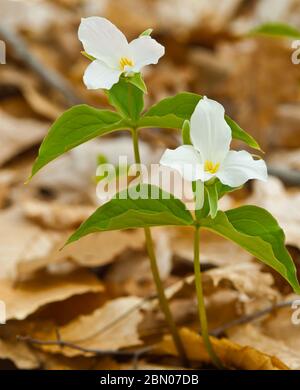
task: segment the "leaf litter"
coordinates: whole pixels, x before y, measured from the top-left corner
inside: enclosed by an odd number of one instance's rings
[[[46,132],[49,123],[70,104],[16,56],[12,47],[7,66],[0,69],[0,138],[2,149],[0,160],[0,299],[7,301],[7,323],[0,326],[0,361],[4,364],[8,360],[20,369],[124,369],[133,367],[133,356],[141,369],[181,367],[158,304],[146,254],[143,233],[138,230],[108,232],[92,235],[59,251],[68,236],[96,207],[95,174],[98,155],[103,154],[115,165],[119,149],[132,159],[131,144],[125,134],[118,137],[110,136],[77,149],[51,164],[33,180],[30,188],[23,186],[39,144]],[[125,0],[106,2],[88,0],[80,11],[84,13],[98,12],[113,20],[132,37],[149,27],[149,22],[168,48],[168,52],[158,71],[147,69],[145,76],[152,86],[146,99],[146,107],[165,96],[185,89],[207,94],[223,101],[233,117],[253,134],[270,153],[269,164],[273,167],[290,169],[299,173],[299,94],[296,87],[300,77],[299,68],[291,65],[286,42],[251,38],[241,41],[227,38],[237,38],[260,21],[268,20],[270,0],[244,8],[241,1],[231,0],[218,9],[213,2],[157,0],[150,3],[146,0]],[[267,267],[259,265],[251,256],[232,244],[205,231],[202,238],[202,256],[205,296],[211,331],[224,327],[221,337],[212,340],[226,367],[230,369],[300,369],[299,326],[291,322],[292,310],[290,306],[275,308],[279,303],[297,299],[282,280],[277,279]],[[76,3],[63,1],[23,4],[22,19],[16,17],[16,2],[4,0],[0,10],[11,27],[27,41],[29,53],[35,53],[43,64],[71,83],[79,97],[91,104],[104,106],[108,103],[104,94],[86,92],[81,82],[82,73],[87,63],[79,55],[80,46],[74,37],[79,20]],[[211,367],[198,330],[192,263],[192,237],[187,229],[160,229],[154,231],[159,265],[174,316],[179,326],[193,368]],[[227,195],[222,202],[223,209],[248,203],[266,207],[274,214],[284,229],[296,266],[300,269],[299,242],[299,183],[288,187],[290,171],[284,171],[280,178],[270,178],[268,185],[257,183],[232,197]],[[147,164],[158,160],[162,148],[178,146],[179,136],[170,130],[147,129],[143,133],[142,155]],[[293,1],[272,9],[279,19],[292,23],[294,19]],[[82,350],[59,345],[59,340],[79,345]],[[144,347],[152,347],[143,356],[135,356],[134,351]],[[247,321],[248,317],[266,309],[264,316]],[[84,350],[107,351],[105,357]],[[131,356],[119,358],[122,351],[133,351]],[[53,33],[48,36],[45,50],[44,33],[50,29]],[[257,73],[253,73],[253,64],[256,60]],[[276,88],[272,85],[274,79],[278,80]]]

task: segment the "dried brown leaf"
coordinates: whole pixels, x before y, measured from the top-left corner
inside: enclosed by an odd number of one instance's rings
[[[216,352],[225,367],[230,368],[248,370],[285,370],[289,368],[277,358],[263,353],[259,350],[248,346],[242,347],[242,346],[227,339],[217,339],[211,336],[211,341]],[[202,363],[211,363],[210,358],[205,348],[202,337],[193,331],[186,328],[183,328],[180,333],[189,359],[193,361],[198,361]],[[176,349],[170,336],[166,336],[157,349],[161,352],[169,354],[173,356],[178,356]]]
[[[95,293],[103,292],[104,287],[96,277],[89,271],[81,269],[68,274],[54,275],[47,273],[38,274],[35,278],[22,282],[15,283],[9,280],[2,280],[0,288],[0,298],[6,303],[6,312],[7,320],[14,319],[22,320],[34,312],[41,307],[53,302],[63,301],[74,295],[78,295],[92,292]]]

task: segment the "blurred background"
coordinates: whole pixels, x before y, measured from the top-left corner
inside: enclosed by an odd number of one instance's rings
[[[7,325],[0,325],[0,363],[5,368],[128,368],[131,363],[109,358],[99,360],[71,350],[61,350],[59,346],[37,347],[15,336],[55,339],[57,326],[67,340],[73,340],[89,335],[79,343],[85,346],[116,350],[130,347],[158,339],[167,331],[161,314],[152,307],[146,315],[140,310],[145,298],[154,293],[141,231],[110,232],[88,237],[58,253],[65,238],[95,209],[95,173],[99,155],[105,155],[108,161],[115,163],[119,154],[133,155],[130,138],[123,132],[81,146],[49,165],[28,185],[24,186],[39,146],[51,123],[68,108],[75,104],[86,103],[99,108],[108,107],[106,95],[101,91],[87,91],[81,78],[89,61],[80,54],[82,47],[76,35],[81,17],[96,15],[107,17],[124,32],[130,41],[146,29],[153,28],[153,37],[166,47],[166,54],[155,67],[147,67],[144,74],[149,93],[146,97],[146,108],[165,97],[183,91],[196,92],[221,102],[230,116],[258,140],[262,147],[272,175],[268,183],[251,183],[233,197],[226,197],[221,206],[225,208],[250,203],[265,207],[276,216],[285,231],[288,245],[296,265],[300,268],[300,66],[292,62],[292,39],[247,35],[252,28],[269,21],[281,21],[300,29],[300,0],[42,0],[0,0],[0,38],[6,44],[6,63],[0,65],[0,298],[6,303]],[[207,235],[203,244],[204,262],[208,271],[207,290],[212,327],[264,307],[271,302],[289,299],[291,291],[288,285],[269,269],[257,265],[251,257],[230,244]],[[237,342],[259,348],[264,345],[263,352],[279,357],[290,367],[300,369],[299,330],[282,331],[290,324],[284,316],[273,325],[269,323],[250,330],[240,329],[227,336]],[[192,240],[187,231],[158,229],[155,238],[162,276],[168,286],[192,274]],[[148,129],[141,132],[143,160],[148,163],[157,162],[164,147],[175,147],[180,144],[180,135],[174,130]],[[180,289],[179,297],[174,295],[173,308],[178,324],[195,326],[196,312],[193,293]],[[108,321],[123,311],[131,311],[116,330]],[[154,364],[153,360],[141,363],[145,368]],[[223,307],[223,314],[215,314],[218,307]],[[220,273],[218,277],[212,272],[217,269]],[[106,327],[109,334],[99,331]],[[236,284],[236,274],[241,278]]]

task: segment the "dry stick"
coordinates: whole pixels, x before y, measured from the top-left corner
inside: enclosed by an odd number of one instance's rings
[[[148,301],[157,298],[157,295],[152,294],[145,298],[140,302],[134,305],[129,309],[118,317],[113,320],[94,333],[90,336],[86,338],[84,338],[85,341],[97,335],[102,334],[109,330],[115,325],[127,317],[132,313],[141,308]],[[79,341],[83,340],[81,339],[82,340],[77,340]],[[76,339],[75,342],[77,341]]]
[[[276,166],[268,165],[268,173],[273,176],[275,176],[282,180],[285,184],[295,186],[300,186],[300,174],[299,170],[292,169],[280,168]]]
[[[62,94],[70,107],[71,105],[83,103],[83,99],[79,98],[76,93],[71,86],[63,77],[53,70],[47,68],[44,64],[40,62],[38,58],[32,54],[24,41],[17,33],[1,23],[0,28],[0,36],[4,41],[6,43],[11,46],[17,58],[22,61],[32,70],[39,75],[42,80],[49,86],[58,91]]]
[[[263,309],[254,313],[240,317],[221,326],[211,331],[210,334],[216,337],[218,337],[222,334],[228,329],[238,325],[242,325],[251,322],[264,316],[271,313],[273,311],[277,309],[288,307],[290,307],[294,301],[295,300],[290,300],[292,301],[281,302],[274,304],[265,309]]]
[[[62,340],[59,332],[56,327],[56,334],[57,340],[42,340],[33,338],[29,336],[17,336],[17,340],[27,342],[34,345],[48,346],[52,346],[54,345],[62,347],[66,347],[86,353],[91,353],[97,356],[131,357],[133,358],[134,367],[136,368],[137,362],[140,357],[145,354],[153,350],[153,346],[149,346],[132,351],[128,351],[102,350],[90,348],[85,348],[73,343]],[[276,303],[276,304],[255,313],[249,315],[243,316],[220,327],[210,332],[211,335],[218,337],[228,329],[237,325],[241,325],[253,321],[270,313],[276,309],[292,306],[293,300],[289,301]],[[145,299],[152,299],[157,298],[153,296],[153,295]],[[124,318],[124,314],[120,317]],[[132,310],[130,308],[130,313]]]
[[[33,338],[29,336],[22,336],[18,335],[17,338],[18,341],[23,341],[33,345],[48,346],[56,346],[65,347],[80,351],[86,353],[91,353],[98,356],[104,356],[125,357],[129,357],[138,358],[142,355],[147,353],[154,349],[150,346],[146,347],[135,350],[127,351],[129,350],[103,350],[92,348],[85,348],[71,342],[65,341],[60,338],[60,337],[56,340],[42,340]]]

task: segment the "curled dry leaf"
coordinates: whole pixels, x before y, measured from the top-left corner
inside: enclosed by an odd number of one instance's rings
[[[144,245],[144,236],[142,230],[132,230],[128,231],[111,231],[91,234],[72,244],[67,246],[61,251],[55,253],[55,261],[60,262],[67,259],[79,265],[90,267],[94,267],[104,265],[113,262],[117,256],[129,249],[138,250],[142,249]]]
[[[0,112],[0,144],[6,146],[2,148],[0,159],[0,165],[2,165],[20,153],[37,144],[42,140],[46,133],[48,127],[47,123],[32,119],[20,119],[10,116],[2,110]]]
[[[238,326],[231,329],[227,332],[230,339],[242,345],[250,345],[268,354],[275,355],[292,369],[299,370],[300,368],[300,345],[299,338],[300,326],[292,322],[292,316],[294,312],[289,306],[278,310],[269,315],[264,320],[254,324],[249,324],[242,326]],[[290,300],[297,299],[297,296],[290,296],[285,299]]]
[[[207,231],[202,231],[201,238],[201,262],[211,264],[218,266],[225,266],[239,262],[250,262],[253,256],[251,255],[233,243]],[[173,254],[183,259],[193,261],[193,230],[179,228],[177,229],[171,229],[171,238]]]
[[[2,169],[0,172],[0,209],[4,206],[5,206],[10,194],[11,189],[14,184],[18,181],[18,176],[17,172],[10,169]]]
[[[118,259],[109,269],[105,276],[105,280],[116,290],[122,295],[124,294],[143,296],[152,294],[154,290],[153,281],[149,259],[143,248],[143,247],[130,248],[135,250],[135,253],[124,252]],[[166,280],[170,275],[172,268],[172,254],[169,239],[168,231],[164,228],[156,228],[151,231],[156,252],[157,261],[161,279]],[[142,235],[141,239],[141,243],[144,244],[144,233],[140,231]],[[135,249],[140,249],[139,252]]]
[[[54,302],[62,301],[74,295],[78,295],[88,293],[99,293],[104,291],[104,287],[96,277],[91,272],[81,269],[68,274],[52,275],[45,272],[37,275],[35,278],[22,282],[15,283],[8,280],[2,280],[0,288],[0,299],[6,303],[6,314],[7,320],[14,319],[23,320],[38,309],[47,304]]]
[[[262,271],[262,265],[258,263],[238,263],[236,264],[210,270],[204,273],[204,285],[212,282],[213,287],[216,288],[217,286],[224,287],[229,284],[240,293],[240,300],[245,302],[254,299],[266,298],[271,301],[276,299],[279,295],[276,290],[272,287],[274,280],[271,274]]]
[[[39,268],[47,266],[50,256],[54,254],[62,244],[62,237],[61,233],[42,229],[33,223],[23,217],[21,210],[17,207],[13,207],[2,211],[0,215],[0,265],[1,263],[0,279],[19,279]]]
[[[60,336],[62,340],[70,342],[84,348],[90,348],[102,350],[116,350],[142,344],[138,332],[138,326],[143,318],[139,305],[143,302],[141,298],[133,297],[127,297],[115,299],[106,303],[101,307],[89,315],[80,316],[66,325],[60,328]],[[69,348],[62,348],[58,346],[42,346],[41,348],[45,351],[53,353],[59,353],[69,357],[73,357],[81,355],[91,355],[91,354]],[[43,334],[43,339],[52,340],[56,340],[55,333]]]
[[[39,224],[46,228],[54,229],[58,230],[73,229],[77,227],[86,219],[91,215],[95,208],[91,206],[71,205],[54,202],[46,202],[35,200],[26,200],[22,206],[26,217]]]
[[[0,339],[0,359],[9,359],[15,364],[17,368],[22,369],[35,369],[39,367],[40,363],[36,353],[24,342],[18,342],[17,340],[11,341],[13,340],[6,340]]]
[[[261,270],[262,266],[257,263],[239,263],[237,264],[209,270],[203,273],[203,283],[205,296],[208,296],[220,289],[224,289],[225,288],[235,290],[239,292],[239,300],[242,302],[248,301],[254,299],[266,298],[272,301],[279,297],[279,293],[271,287],[274,281],[272,275]],[[194,281],[194,274],[179,281],[166,289],[169,299],[180,292],[186,285],[193,285]]]
[[[45,97],[38,91],[37,82],[33,75],[29,73],[20,73],[17,69],[4,67],[4,68],[0,69],[1,80],[5,80],[5,84],[11,85],[21,89],[23,95],[26,100],[32,109],[38,114],[43,116],[48,120],[56,120],[63,110],[57,106],[49,98]]]
[[[234,342],[227,339],[217,339],[212,336],[211,340],[217,354],[225,367],[232,369],[255,370],[285,370],[289,368],[276,357],[265,354],[254,348],[247,346],[244,347]],[[193,331],[186,328],[182,328],[180,333],[184,343],[188,357],[190,360],[199,362],[203,364],[211,363],[210,358],[205,348],[202,337]],[[168,334],[158,346],[158,352],[174,356],[178,356],[171,337]]]
[[[271,354],[277,356],[283,362],[288,365],[292,369],[300,369],[300,357],[299,353],[295,347],[290,347],[282,340],[275,340],[259,328],[251,324],[247,324],[246,326],[237,327],[229,331],[228,334],[231,340],[237,342],[241,345],[250,345],[254,348],[258,348],[265,353]],[[287,330],[283,330],[285,334],[288,333]]]

